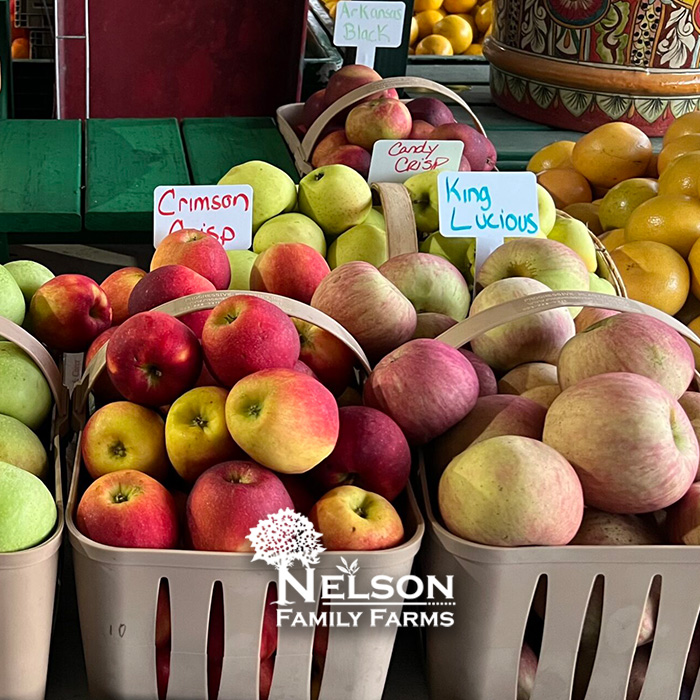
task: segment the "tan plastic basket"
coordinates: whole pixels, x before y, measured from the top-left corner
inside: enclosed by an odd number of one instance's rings
[[[41,545],[25,551],[0,554],[0,699],[5,700],[43,700],[45,693],[55,596],[57,584],[57,570],[64,523],[63,501],[61,479],[60,440],[67,423],[67,395],[62,384],[60,372],[47,350],[25,330],[4,318],[0,318],[0,338],[13,342],[27,353],[42,371],[48,381],[55,403],[52,425],[50,454],[54,465],[54,481],[50,486],[54,491],[57,507],[57,523],[51,536]]]
[[[157,592],[162,579],[168,580],[171,610],[172,642],[167,700],[198,700],[207,698],[207,631],[214,583],[223,585],[226,637],[219,700],[254,700],[258,699],[259,653],[263,611],[268,584],[276,580],[276,570],[261,561],[252,563],[250,554],[191,551],[123,549],[101,545],[80,534],[73,520],[79,497],[78,480],[81,465],[79,455],[74,465],[68,504],[68,529],[73,550],[81,628],[91,699],[156,699],[155,630]],[[378,700],[382,694],[397,628],[345,629],[332,627],[330,634],[319,700]],[[360,567],[356,577],[357,590],[366,590],[373,575],[382,574],[398,577],[409,574],[424,531],[423,521],[409,487],[402,514],[407,535],[405,543],[393,549],[375,552],[323,552],[315,575],[336,574],[341,555],[357,560]],[[314,628],[280,627],[270,700],[309,700]],[[178,316],[196,310],[209,309],[230,296],[249,293],[271,301],[288,314],[324,328],[342,340],[354,352],[363,370],[369,372],[369,363],[356,341],[336,322],[320,312],[297,301],[265,293],[224,291],[189,296],[166,304],[157,309]],[[106,345],[87,369],[75,395],[75,419],[84,424],[89,390],[104,365]],[[298,610],[315,611],[316,605],[294,606]]]
[[[688,650],[700,608],[700,552],[697,548],[676,546],[546,547],[499,548],[471,543],[452,534],[441,523],[435,502],[436,484],[427,484],[426,469],[419,470],[429,529],[423,552],[423,567],[439,576],[454,575],[457,624],[448,629],[427,629],[426,634],[428,677],[432,697],[441,700],[513,700],[516,695],[519,656],[535,590],[542,575],[547,577],[547,595],[542,645],[534,690],[530,700],[568,700],[571,695],[580,636],[594,580],[604,576],[604,598],[600,639],[585,700],[625,700],[630,668],[636,647],[640,622],[653,578],[661,576],[661,596],[651,656],[640,700],[678,700]],[[439,339],[457,348],[502,323],[549,309],[576,306],[587,306],[650,315],[666,323],[697,345],[700,339],[675,319],[645,304],[607,295],[576,292],[547,292],[508,302],[485,311],[449,329]],[[696,685],[692,700],[700,699],[700,683]]]

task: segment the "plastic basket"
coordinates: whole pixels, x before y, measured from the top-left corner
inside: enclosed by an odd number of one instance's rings
[[[121,549],[98,544],[79,533],[73,520],[79,496],[80,438],[72,476],[67,521],[73,552],[82,637],[91,699],[156,699],[155,628],[157,594],[161,580],[167,579],[170,597],[172,638],[167,699],[194,700],[207,697],[207,638],[213,588],[218,581],[223,586],[225,645],[219,700],[253,700],[258,697],[259,649],[265,598],[269,584],[277,580],[275,569],[260,561],[252,563],[250,554],[195,551]],[[348,629],[331,627],[319,700],[376,700],[381,697],[392,653],[396,628]],[[398,577],[409,574],[424,531],[422,518],[409,488],[402,513],[407,540],[395,549],[373,552],[323,552],[315,575],[336,574],[342,556],[356,558],[360,568],[355,581],[359,591],[377,573]],[[278,644],[270,700],[309,699],[314,628],[282,626],[278,631]],[[230,295],[251,294],[267,299],[291,315],[321,326],[344,341],[354,352],[365,373],[370,365],[356,341],[334,320],[300,302],[266,293],[225,291],[194,295],[168,303],[157,309],[178,316],[195,310],[209,309]],[[74,395],[75,419],[83,424],[89,389],[105,363],[105,347],[94,357]],[[316,611],[316,605],[301,604],[293,609]]]
[[[624,700],[643,612],[654,576],[661,576],[661,595],[650,659],[640,700],[677,700],[692,636],[700,608],[700,553],[697,548],[677,546],[561,547],[500,548],[475,544],[453,535],[441,524],[436,505],[436,484],[428,483],[429,464],[419,472],[429,528],[422,565],[437,576],[453,575],[456,605],[455,624],[451,629],[426,630],[428,678],[432,697],[441,700],[515,700],[519,658],[532,601],[540,578],[546,576],[547,594],[542,641],[535,686],[530,700],[568,700],[571,696],[582,628],[594,582],[601,575],[604,580],[602,619],[597,649],[585,700]],[[645,304],[602,294],[574,292],[544,292],[493,307],[446,331],[439,339],[457,348],[502,323],[549,309],[574,306],[589,306],[625,312],[643,313],[661,320],[698,345],[700,340],[677,320]],[[692,695],[692,700],[700,699],[700,682]]]
[[[29,550],[0,554],[0,699],[5,700],[43,700],[45,693],[60,547],[64,523],[61,477],[60,438],[67,421],[67,396],[62,384],[60,373],[48,351],[25,330],[4,318],[0,318],[0,337],[12,342],[24,350],[43,372],[50,386],[55,402],[52,425],[50,454],[54,465],[54,480],[50,486],[54,491],[57,508],[57,523],[51,536],[43,543]]]

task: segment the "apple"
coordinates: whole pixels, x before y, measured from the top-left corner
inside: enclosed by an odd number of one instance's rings
[[[250,285],[251,290],[273,293],[300,301],[308,304],[321,281],[331,270],[322,255],[308,245],[301,243],[278,243],[259,254],[251,270]]]
[[[320,162],[320,165],[334,165],[332,164],[344,165],[354,170],[365,179],[368,178],[371,159],[370,153],[365,149],[357,145],[348,144],[337,148],[327,157]]]
[[[275,471],[286,473],[302,473],[314,467],[331,454],[337,441],[339,428],[338,407],[333,396],[321,383],[309,376],[292,370],[279,368],[260,371],[243,378],[232,388],[226,403],[226,422],[232,437],[245,452],[261,464]]]
[[[150,311],[132,316],[119,327],[107,345],[106,360],[107,371],[115,388],[129,401],[155,407],[169,404],[194,385],[201,371],[202,363],[201,347],[194,333],[177,319],[162,312]]]
[[[407,103],[407,107],[414,121],[423,121],[434,127],[440,126],[444,124],[454,124],[456,120],[450,108],[443,102],[439,99],[432,97],[422,97],[411,100]]]
[[[248,295],[236,295],[221,302],[212,310],[203,330],[202,343],[206,363],[213,376],[224,386],[230,387],[243,377],[259,370],[273,368],[291,368],[299,357],[300,345],[298,334],[290,318],[275,305],[261,298]]]
[[[90,539],[107,546],[155,549],[170,549],[175,547],[178,541],[178,522],[175,504],[172,496],[159,482],[141,471],[127,470],[106,474],[97,479],[87,488],[78,505],[76,519],[76,524],[80,532]]]
[[[53,496],[37,476],[16,466],[0,461],[0,553],[14,552],[28,549],[42,543],[53,530],[57,519],[57,511]]]
[[[314,220],[327,235],[335,236],[356,225],[363,223],[372,206],[372,197],[370,187],[359,173],[345,165],[335,164],[318,168],[304,177],[299,183],[299,211]]]
[[[644,513],[662,509],[672,504],[684,495],[697,474],[700,452],[692,425],[678,402],[661,386],[647,377],[624,372],[616,372],[589,377],[563,391],[548,410],[543,435],[544,442],[560,452],[575,467],[583,486],[587,505],[612,513]]]
[[[167,582],[161,581],[158,591],[156,610],[156,622],[155,641],[156,649],[167,649],[169,652],[171,645],[171,617],[169,593]]]
[[[83,352],[99,334],[111,326],[112,320],[112,311],[105,293],[92,279],[82,275],[66,274],[53,278],[40,287],[32,298],[28,315],[28,324],[35,336],[54,350],[65,352]]]
[[[278,633],[276,619],[276,585],[272,584],[268,587],[263,616],[263,621],[260,648],[260,659],[263,661],[270,659],[276,650]]]
[[[309,517],[317,532],[321,534],[324,547],[330,551],[367,551],[387,549],[397,546],[403,541],[404,529],[400,516],[390,502],[381,496],[351,485],[345,485],[333,489],[324,495],[314,506]]]
[[[438,232],[430,234],[420,245],[420,251],[423,252],[441,256],[453,264],[466,278],[473,279],[471,272],[471,263],[468,257],[470,249],[472,252],[472,259],[475,246],[475,239],[471,238],[447,238],[443,236]]]
[[[229,284],[229,289],[246,291],[250,289],[249,283],[250,273],[258,253],[248,250],[227,250],[226,253],[230,264],[231,280]]]
[[[126,401],[117,401],[106,405],[96,411],[87,422],[82,436],[81,447],[83,461],[88,472],[93,479],[112,472],[124,470],[138,470],[154,478],[162,481],[167,474],[168,464],[165,441],[165,428],[163,420],[156,412],[137,404]]]
[[[316,91],[307,98],[303,108],[301,121],[307,128],[311,126],[326,108],[326,89],[322,89]]]
[[[268,700],[272,684],[274,669],[274,658],[269,658],[261,661],[260,666],[259,689],[259,700]]]
[[[115,389],[107,372],[103,371],[99,375],[93,384],[92,391],[95,397],[103,403],[120,400],[124,397]],[[112,326],[102,333],[92,342],[85,355],[85,367],[89,366],[98,351],[110,340],[118,326]]]
[[[129,312],[129,300],[133,289],[147,274],[145,271],[137,267],[125,267],[117,270],[108,276],[100,285],[107,297],[112,309],[112,324],[116,326],[120,324],[133,314]]]
[[[575,537],[571,540],[570,545],[593,546],[612,546],[658,545],[665,544],[658,530],[647,521],[637,515],[615,514],[608,513],[588,507],[585,511],[581,525]]]
[[[449,140],[462,141],[464,148],[463,154],[467,157],[473,171],[482,171],[487,170],[487,163],[489,155],[493,156],[487,145],[488,141],[487,138],[473,128],[465,124],[457,123],[447,123],[437,126],[431,135],[431,140]]]
[[[332,242],[328,250],[328,261],[330,268],[334,269],[346,263],[354,261],[364,261],[378,267],[388,260],[388,246],[386,230],[366,222],[355,226],[342,233]]]
[[[310,367],[300,360],[296,360],[292,369],[295,371],[300,372],[314,378],[314,379],[318,380],[318,378]]]
[[[279,215],[267,221],[258,229],[253,240],[253,249],[255,253],[261,253],[278,243],[302,243],[311,247],[324,257],[326,253],[326,242],[322,230],[312,219],[297,212],[293,212]]]
[[[431,135],[434,131],[434,127],[426,121],[413,119],[412,129],[408,137],[409,140],[425,140],[430,139]]]
[[[700,483],[693,483],[685,494],[673,505],[669,508],[667,516],[667,529],[671,543],[696,546],[700,543]]]
[[[459,321],[465,318],[469,309],[470,293],[465,279],[456,267],[442,257],[425,253],[416,252],[403,254],[390,259],[379,268],[380,273],[388,279],[411,301],[417,312],[433,312],[445,314]]]
[[[520,655],[518,675],[517,700],[530,700],[534,688],[538,664],[538,659],[530,647],[524,642]]]
[[[556,205],[550,193],[541,185],[538,183],[536,184],[537,192],[539,223],[539,229],[543,232],[545,236],[549,234],[555,224],[557,217]]]
[[[437,437],[464,418],[473,408],[478,398],[479,384],[476,373],[468,359],[458,350],[437,340],[429,339],[416,339],[408,342],[388,355],[376,365],[364,386],[364,400],[366,405],[379,409],[390,416],[401,428],[411,444],[422,445]]]
[[[492,395],[498,393],[498,384],[494,372],[484,360],[471,351],[460,348],[460,352],[467,358],[474,369],[476,373],[479,384],[479,396],[483,396]]]
[[[486,545],[508,547],[539,545],[559,546],[567,544],[575,535],[581,523],[584,507],[582,488],[575,471],[565,458],[551,447],[531,438],[513,435],[493,437],[473,445],[453,459],[444,471],[439,484],[439,509],[446,526],[452,533],[470,541]]]
[[[537,440],[541,439],[545,420],[546,410],[534,402],[515,395],[502,394],[479,397],[472,411],[430,445],[428,465],[440,475],[454,458],[472,445],[498,436],[515,435],[531,438]]]
[[[700,393],[687,391],[678,399],[679,403],[685,412],[693,427],[696,437],[700,442]],[[699,470],[695,480],[700,480],[700,463]],[[1,454],[0,459],[4,459]],[[12,462],[13,460],[5,460]]]
[[[693,378],[695,368],[692,350],[682,336],[663,322],[643,314],[620,313],[603,320],[570,339],[562,349],[559,359],[559,383],[564,390],[588,377],[613,372],[630,372],[649,377],[665,388],[676,400],[685,392]]]
[[[568,310],[563,308],[543,311],[520,319],[507,322],[471,340],[471,349],[484,360],[495,370],[507,371],[521,364],[532,362],[556,363],[562,347],[575,333],[574,322]],[[549,291],[545,284],[526,277],[512,277],[494,282],[477,294],[470,309],[470,317],[490,308],[511,300]]]
[[[326,330],[300,319],[291,319],[299,335],[300,347],[299,359],[312,371],[319,381],[331,391],[336,396],[340,394],[346,389],[353,379],[356,359],[354,354],[345,343]]]
[[[335,319],[351,333],[372,361],[377,360],[412,337],[416,326],[416,312],[410,301],[386,278],[371,264],[361,261],[354,261],[338,267],[325,277],[312,297],[311,305]]]
[[[49,415],[53,404],[51,389],[41,370],[25,352],[11,342],[0,340],[0,413],[15,418],[34,431],[40,428]]]
[[[438,170],[434,170],[414,175],[406,180],[404,184],[411,198],[418,232],[423,233],[429,233],[436,232],[439,227],[439,216],[438,209],[439,205],[438,184]],[[426,252],[434,252],[428,250]]]
[[[595,246],[591,237],[590,232],[586,224],[574,218],[556,215],[554,226],[547,235],[548,239],[560,242],[565,245],[577,254],[583,261],[589,273],[594,273],[598,265]]]
[[[42,479],[48,478],[48,457],[45,449],[41,441],[28,427],[18,420],[10,416],[0,414],[0,461],[20,468]]]
[[[289,474],[279,473],[277,474],[287,490],[294,504],[294,510],[308,516],[308,515],[319,496],[315,482],[313,478],[315,470],[302,474]]]
[[[349,145],[344,129],[332,131],[319,140],[312,154],[311,162],[312,168],[317,168],[329,164],[327,161],[331,156],[334,151],[343,146]]]
[[[561,388],[557,385],[544,385],[529,389],[521,394],[521,396],[530,399],[547,409],[551,406],[554,401],[561,393]]]
[[[170,673],[170,661],[171,653],[170,649],[160,648],[156,647],[156,681],[158,700],[166,700]]]
[[[165,265],[154,270],[145,275],[134,287],[129,298],[128,307],[130,316],[153,309],[167,302],[192,294],[216,291],[216,287],[208,279],[191,269],[182,265]],[[209,314],[209,310],[202,310],[181,316],[179,320],[190,328],[198,338],[201,337],[203,327]]]
[[[435,338],[457,323],[452,317],[441,313],[429,312],[422,312],[417,314],[417,323],[413,338]]]
[[[502,377],[498,383],[498,392],[505,394],[513,394],[520,395],[529,390],[538,387],[549,385],[559,385],[556,365],[543,362],[532,362],[520,365],[511,370]]]
[[[404,103],[397,99],[389,98],[378,98],[355,106],[348,114],[345,125],[347,139],[350,143],[371,151],[376,141],[384,139],[398,140],[407,138],[410,134],[412,129],[412,120],[410,112]]]
[[[411,466],[411,450],[400,428],[390,417],[375,409],[361,406],[350,406],[339,409],[340,428],[338,440],[334,449],[328,458],[311,473],[323,488],[328,489],[347,484],[355,485],[393,501],[403,490],[408,482]]]
[[[32,260],[16,260],[8,262],[4,266],[5,270],[10,273],[19,287],[24,297],[26,305],[29,305],[34,294],[43,284],[54,278],[54,274],[48,268],[41,264]]]
[[[575,327],[577,333],[581,333],[591,326],[605,319],[617,314],[619,312],[610,310],[591,307],[584,307],[575,319]]]
[[[350,64],[344,66],[330,77],[325,94],[325,104],[327,108],[346,94],[366,84],[382,80],[381,75],[369,67],[359,64]],[[396,91],[392,89],[381,93],[392,97],[396,97]],[[377,94],[366,97],[365,100],[369,100]]]
[[[12,273],[0,264],[0,317],[4,317],[17,324],[20,325],[24,322],[26,310],[26,305],[24,296]]]

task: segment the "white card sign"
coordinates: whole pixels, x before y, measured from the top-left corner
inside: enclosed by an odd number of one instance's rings
[[[227,250],[246,249],[250,248],[252,241],[252,223],[253,189],[248,185],[181,186],[159,186],[154,191],[154,244],[155,248],[171,232],[185,228],[197,229],[216,237]]]
[[[401,45],[404,26],[405,3],[396,1],[342,0],[337,3],[333,41],[335,45],[344,47],[353,46],[357,48],[356,63],[373,68],[376,48],[394,48]]]
[[[539,213],[535,174],[531,172],[503,173],[492,172],[441,172],[438,176],[439,225],[441,234],[447,237],[477,238],[475,261],[477,271],[492,251],[503,243],[505,237],[526,237],[535,235],[539,229]]]
[[[368,178],[368,182],[403,182],[412,176],[420,173],[438,169],[458,171],[464,147],[463,141],[399,140],[381,140],[374,143]]]

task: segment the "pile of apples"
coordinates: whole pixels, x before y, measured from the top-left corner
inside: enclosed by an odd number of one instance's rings
[[[399,100],[396,90],[390,89],[370,96],[334,120],[325,130],[312,155],[311,163],[314,168],[332,164],[344,164],[358,171],[363,177],[367,178],[374,143],[381,139],[456,140],[464,142],[464,150],[459,170],[490,171],[495,167],[497,158],[496,150],[488,138],[468,125],[457,123],[449,107],[436,98],[422,97],[405,103]],[[297,126],[302,136],[323,112],[344,95],[361,86],[382,80],[381,76],[371,68],[357,64],[346,66],[331,76],[326,88],[316,92],[305,102],[301,123]]]

